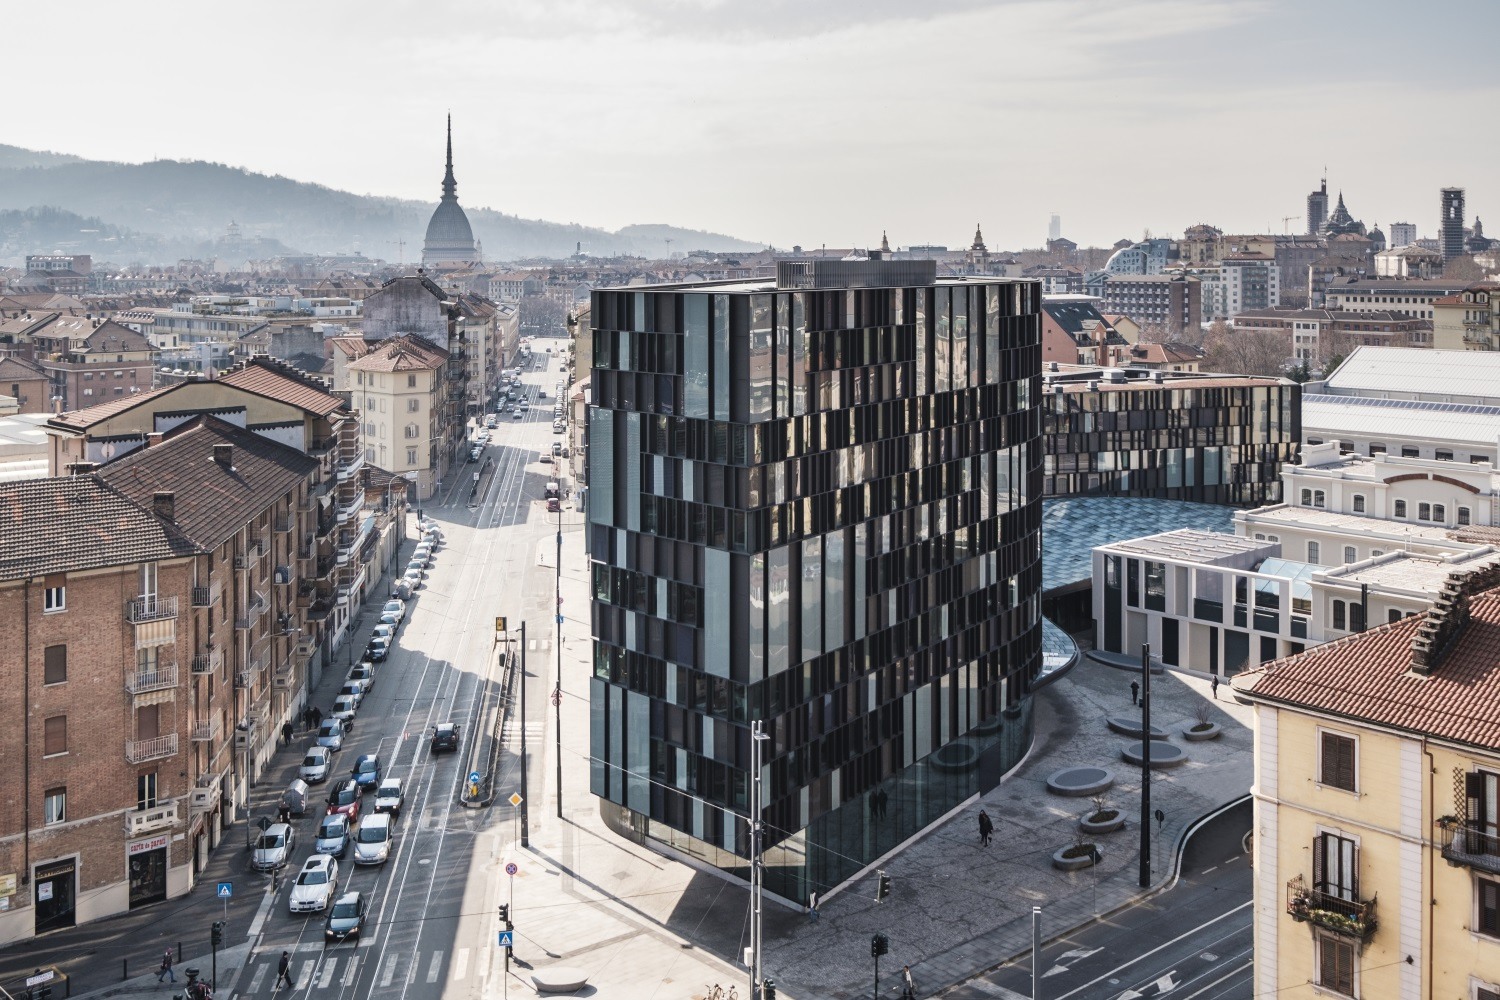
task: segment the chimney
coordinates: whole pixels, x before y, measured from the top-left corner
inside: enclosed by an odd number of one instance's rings
[[[225,469],[233,472],[233,452],[234,448],[232,444],[224,443],[216,443],[213,447],[213,461]]]
[[[82,475],[92,473],[96,466],[94,462],[84,461],[83,462],[71,463],[66,466],[69,475]]]
[[[160,432],[149,432],[146,436],[146,447],[150,448],[161,444],[164,439],[164,434]]]
[[[1410,670],[1420,675],[1429,675],[1440,666],[1456,645],[1470,618],[1470,601],[1473,596],[1500,583],[1500,564],[1493,564],[1467,573],[1452,573],[1444,583],[1439,596],[1411,639]]]
[[[158,516],[167,521],[175,521],[175,492],[167,490],[161,490],[153,492],[152,511]]]

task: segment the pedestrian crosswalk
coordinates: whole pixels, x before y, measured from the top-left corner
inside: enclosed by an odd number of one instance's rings
[[[539,722],[532,722],[526,724],[525,733],[528,742],[542,739],[545,733],[545,723]],[[502,742],[507,742],[513,739],[520,740],[520,728],[513,720],[507,720],[502,727]]]
[[[462,947],[450,953],[443,949],[407,954],[391,951],[380,954],[368,950],[376,944],[372,938],[353,943],[325,946],[314,941],[282,946],[269,946],[253,955],[250,979],[238,992],[248,995],[276,993],[279,958],[282,950],[293,952],[292,978],[298,992],[353,988],[366,973],[367,988],[463,981],[468,977],[487,978],[489,972],[488,951]]]

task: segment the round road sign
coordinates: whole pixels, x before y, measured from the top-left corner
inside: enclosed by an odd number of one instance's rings
[[[475,783],[479,782],[481,776],[478,771],[474,771],[469,773],[469,780],[471,783]]]
[[[517,863],[511,862],[506,864],[505,871],[508,876],[515,876],[519,870]]]

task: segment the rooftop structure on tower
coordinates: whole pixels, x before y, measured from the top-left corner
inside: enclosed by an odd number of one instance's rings
[[[423,246],[423,264],[429,266],[447,263],[466,263],[479,261],[481,256],[466,215],[458,203],[453,166],[451,120],[451,114],[448,119],[448,131],[445,175],[442,184],[442,197],[429,222]]]

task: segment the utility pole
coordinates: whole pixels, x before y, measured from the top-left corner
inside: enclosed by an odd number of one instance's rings
[[[770,737],[764,732],[763,720],[752,721],[751,770],[751,895],[752,917],[751,925],[750,1000],[755,1000],[761,980],[762,944],[762,885],[763,881],[762,860],[762,743]]]
[[[527,649],[526,632],[526,623],[524,619],[521,623],[520,658],[520,739],[521,745],[520,756],[521,760],[520,791],[521,798],[520,811],[520,841],[523,848],[529,848],[527,768],[526,715],[526,681],[527,677],[526,660]]]
[[[562,692],[561,686],[562,676],[562,638],[561,634],[564,617],[562,611],[562,600],[560,592],[562,545],[562,515],[559,509],[556,539],[556,575],[555,579],[556,619],[555,639],[557,672],[555,689],[552,696],[555,712],[554,728],[555,736],[557,817],[560,821],[563,817],[562,790],[562,767],[561,714]]]
[[[1139,884],[1143,889],[1149,887],[1151,880],[1151,858],[1152,840],[1150,832],[1150,824],[1152,816],[1150,799],[1151,765],[1150,678],[1150,644],[1142,644],[1141,675],[1142,785],[1140,815],[1141,841],[1140,845]]]
[[[1041,1000],[1040,970],[1041,952],[1041,908],[1033,905],[1032,910],[1032,996],[1031,1000]]]

